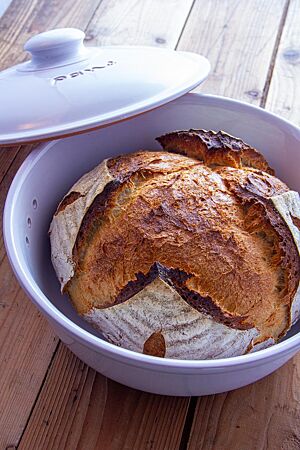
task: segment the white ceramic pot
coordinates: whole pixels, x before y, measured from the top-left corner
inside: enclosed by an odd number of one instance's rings
[[[241,138],[261,151],[276,171],[277,175],[293,189],[300,191],[299,169],[300,165],[300,130],[288,122],[259,108],[225,98],[195,94],[188,94],[155,110],[121,123],[95,131],[41,145],[28,157],[19,170],[11,186],[5,207],[4,222],[4,233],[7,252],[17,277],[28,295],[49,321],[62,340],[79,358],[104,375],[126,385],[153,393],[185,396],[211,394],[227,391],[249,384],[271,373],[293,356],[300,347],[300,323],[295,325],[282,343],[249,355],[216,360],[194,361],[163,359],[136,353],[118,347],[105,341],[86,323],[76,314],[67,297],[61,296],[58,282],[51,264],[49,240],[47,232],[52,216],[59,201],[76,179],[107,157],[140,149],[159,149],[154,138],[165,132],[190,128],[221,129]]]

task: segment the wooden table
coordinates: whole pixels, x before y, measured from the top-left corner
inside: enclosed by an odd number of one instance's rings
[[[255,384],[229,393],[199,398],[176,398],[151,395],[130,389],[107,379],[86,366],[66,349],[21,290],[10,269],[1,236],[0,253],[0,449],[88,449],[217,449],[224,450],[280,449],[300,450],[300,354],[274,374]],[[189,50],[207,55],[212,65],[212,74],[200,90],[206,92],[228,96],[264,107],[300,125],[300,0],[13,0],[3,14],[4,7],[11,0],[0,0],[0,61],[1,69],[23,60],[22,45],[31,35],[56,27],[74,26],[85,30],[87,45],[121,44],[141,44]],[[8,188],[17,169],[31,150],[30,145],[0,150],[0,201],[3,206]]]

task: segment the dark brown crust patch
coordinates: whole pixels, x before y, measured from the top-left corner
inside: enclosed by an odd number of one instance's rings
[[[101,193],[96,196],[93,202],[86,213],[81,224],[77,237],[73,250],[73,257],[76,262],[83,257],[84,249],[89,245],[88,236],[93,236],[93,229],[97,228],[103,218],[103,214],[107,207],[109,201],[112,195],[118,188],[121,184],[121,182],[117,180],[114,180],[109,182]]]
[[[163,358],[165,356],[166,350],[166,345],[164,337],[161,331],[157,331],[150,335],[150,337],[146,340],[144,344],[143,351],[144,354]]]
[[[55,211],[55,215],[64,211],[66,207],[74,202],[79,198],[82,197],[82,194],[78,192],[72,191],[71,193],[64,197],[64,198],[58,207],[56,213]]]
[[[253,324],[246,323],[247,317],[236,316],[223,312],[220,307],[215,304],[211,297],[203,297],[198,293],[189,289],[185,286],[185,282],[193,275],[188,274],[182,270],[178,269],[168,268],[157,262],[152,265],[152,266],[149,272],[146,275],[140,272],[136,274],[136,280],[129,282],[121,291],[115,299],[114,305],[126,302],[126,301],[145,288],[149,284],[157,278],[160,278],[176,290],[179,294],[191,307],[204,314],[209,315],[218,322],[231,328],[242,330],[245,330],[253,328]]]
[[[293,223],[299,230],[300,232],[300,220],[299,218],[292,215],[291,214],[291,218]]]
[[[185,155],[200,160],[210,167],[217,166],[225,166],[237,168],[249,167],[259,169],[271,174],[275,173],[270,167],[265,159],[257,150],[245,143],[240,139],[232,136],[222,131],[211,131],[191,129],[187,131],[179,131],[166,134],[157,138],[157,140],[165,150]]]

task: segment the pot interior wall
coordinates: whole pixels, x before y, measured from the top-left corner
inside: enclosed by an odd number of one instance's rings
[[[18,183],[12,211],[12,225],[16,252],[27,277],[32,277],[32,281],[48,298],[56,307],[72,320],[94,334],[97,333],[76,314],[67,297],[61,295],[59,287],[50,259],[50,250],[48,232],[50,221],[58,203],[76,180],[106,157],[142,149],[160,149],[154,138],[166,132],[178,129],[199,128],[223,130],[239,137],[260,150],[275,169],[277,174],[294,189],[300,191],[300,182],[298,172],[300,165],[300,133],[296,128],[259,110],[233,102],[213,97],[188,94],[182,98],[156,110],[125,122],[108,127],[101,130],[57,141],[41,146],[31,155],[17,176]],[[288,335],[294,334],[300,330],[300,325],[295,325]]]

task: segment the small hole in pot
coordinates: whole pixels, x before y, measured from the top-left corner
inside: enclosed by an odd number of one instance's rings
[[[33,208],[36,209],[37,209],[38,204],[36,199],[33,199],[32,204]]]
[[[28,217],[27,222],[28,227],[31,228],[32,222],[31,223],[31,219],[32,218]]]
[[[29,245],[29,239],[26,235],[25,240],[28,247]]]

